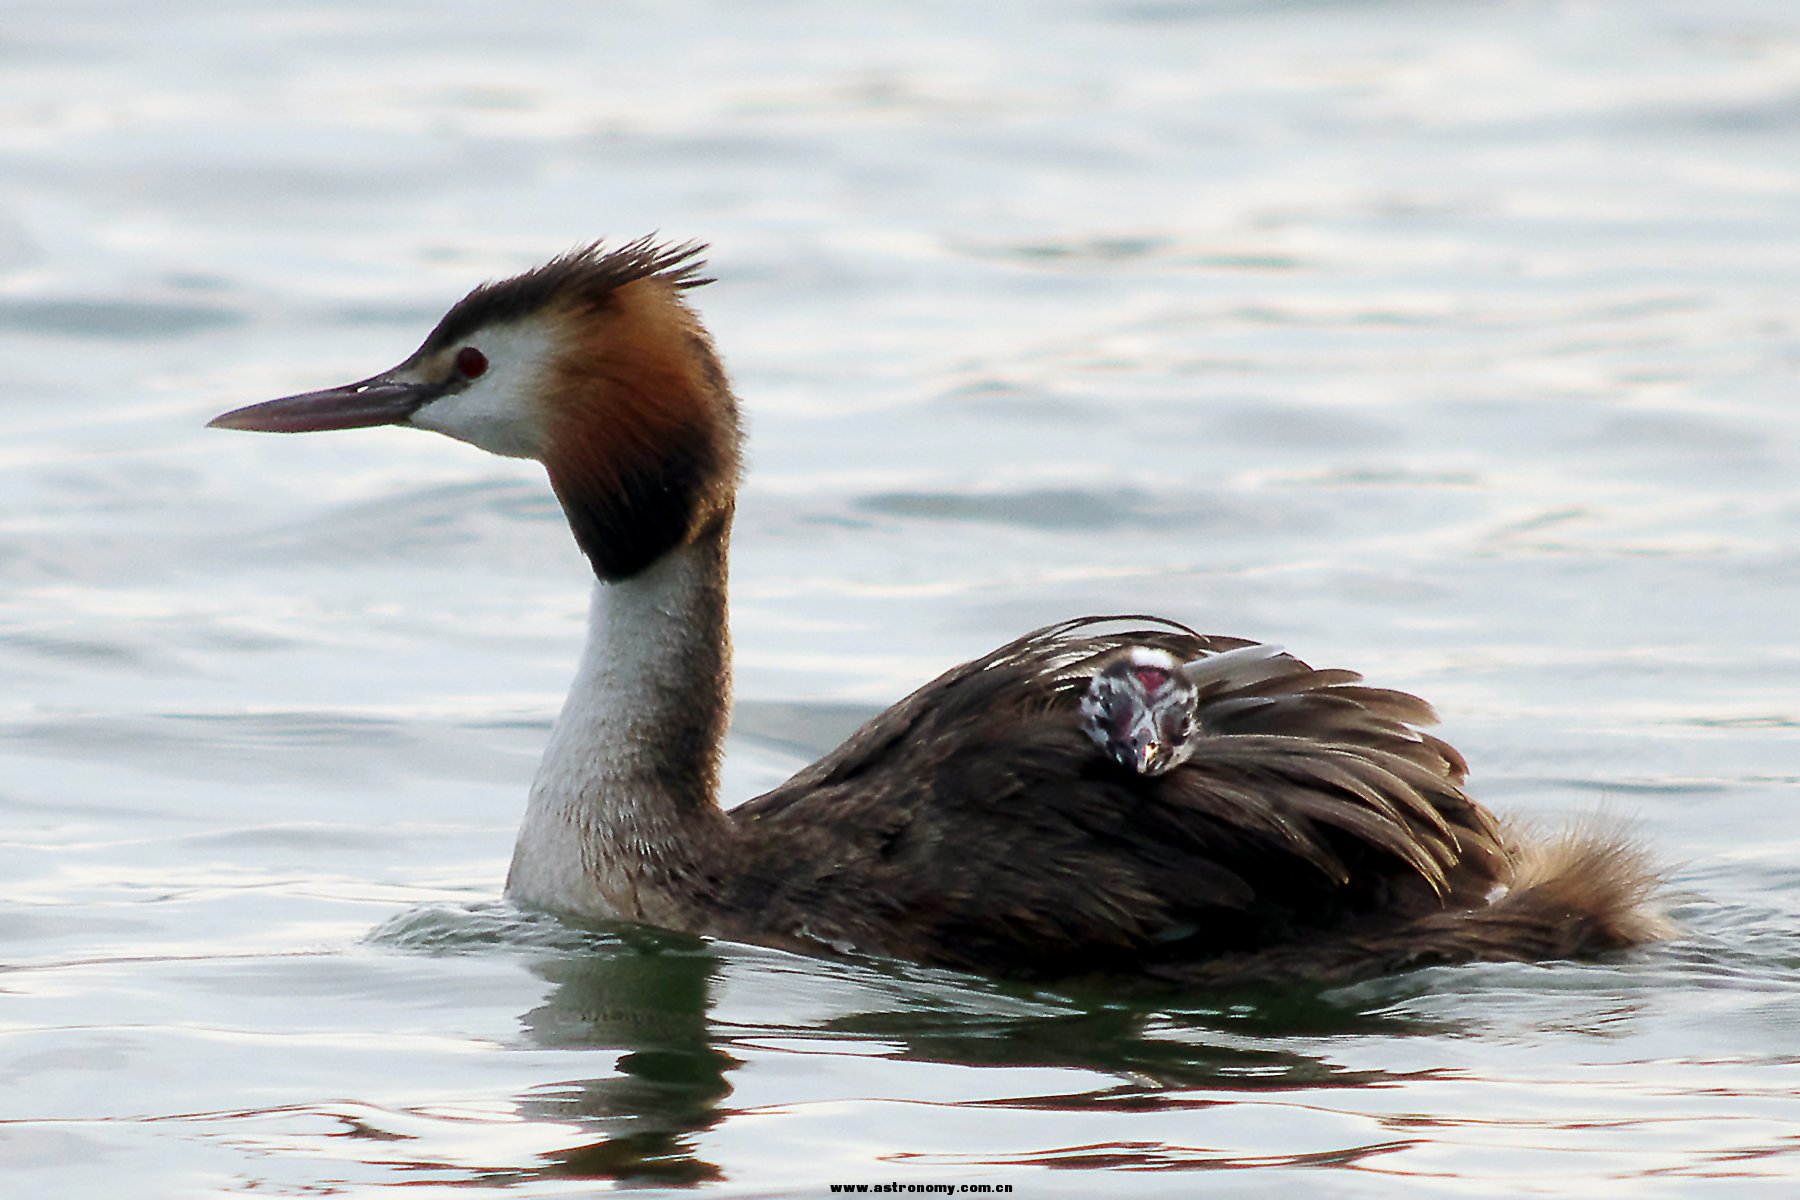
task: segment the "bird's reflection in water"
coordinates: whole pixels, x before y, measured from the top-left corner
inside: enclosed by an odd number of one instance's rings
[[[812,962],[646,930],[626,930],[620,943],[591,954],[542,960],[532,969],[555,987],[522,1021],[527,1038],[543,1048],[621,1051],[610,1074],[537,1088],[519,1101],[522,1117],[581,1127],[592,1138],[547,1156],[534,1175],[680,1186],[720,1180],[724,1172],[698,1152],[701,1135],[731,1114],[729,1073],[756,1056],[772,1054],[769,1039],[819,1039],[842,1043],[846,1056],[868,1056],[961,1066],[1067,1068],[1074,1086],[1066,1093],[983,1102],[1025,1108],[1104,1111],[1230,1102],[1230,1093],[1254,1089],[1347,1086],[1392,1079],[1386,1074],[1348,1071],[1294,1047],[1360,1033],[1394,1034],[1424,1030],[1420,1023],[1346,1007],[1317,992],[1185,997],[1131,991],[1103,981],[1056,989],[1004,984],[896,963]],[[794,1013],[792,1023],[768,1024],[769,1013]],[[729,980],[730,1012],[716,1014]]]
[[[607,953],[546,960],[533,969],[554,986],[545,1002],[522,1017],[525,1034],[545,1048],[590,1048],[622,1051],[611,1074],[599,1078],[547,1085],[522,1099],[521,1110],[528,1117],[578,1125],[599,1135],[595,1140],[550,1154],[541,1175],[604,1179],[666,1185],[695,1184],[722,1178],[720,1168],[695,1154],[694,1136],[718,1121],[731,1088],[725,1076],[738,1062],[713,1042],[708,1016],[720,963],[718,956],[694,940],[670,936],[666,941],[648,932],[629,934],[627,944]]]
[[[1353,1085],[1391,1080],[1389,1073],[1349,1070],[1307,1049],[1361,1034],[1388,1035],[1425,1032],[1425,1022],[1343,1006],[1319,988],[1178,994],[1099,979],[1034,991],[989,984],[999,994],[1030,995],[1043,1010],[997,1018],[979,1012],[899,1011],[852,1013],[831,1022],[831,1028],[901,1045],[901,1058],[969,1065],[1058,1067],[1085,1072],[1096,1086],[1070,1095],[1002,1102],[1014,1106],[1085,1108],[1137,1107],[1185,1090],[1238,1091]]]

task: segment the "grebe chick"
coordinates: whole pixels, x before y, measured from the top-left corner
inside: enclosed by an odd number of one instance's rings
[[[1131,645],[1099,660],[1079,704],[1083,730],[1114,762],[1142,775],[1161,775],[1185,763],[1198,749],[1197,739],[1205,734],[1197,715],[1202,698],[1229,688],[1236,696],[1214,711],[1219,716],[1233,708],[1272,703],[1247,693],[1256,682],[1284,672],[1268,670],[1267,662],[1283,653],[1281,646],[1251,644],[1183,663],[1167,651],[1147,646]]]
[[[1084,732],[1118,765],[1143,775],[1160,775],[1184,762],[1192,751],[1190,742],[1196,730],[1195,713],[1197,692],[1181,673],[1181,662],[1167,651],[1145,646],[1129,646],[1101,661],[1079,703]]]
[[[814,953],[865,952],[999,974],[1044,977],[1105,970],[1189,982],[1347,979],[1429,962],[1557,958],[1631,945],[1666,931],[1650,904],[1657,880],[1639,849],[1613,833],[1579,831],[1538,839],[1503,826],[1463,791],[1464,759],[1420,727],[1434,718],[1422,700],[1276,654],[1153,618],[1117,633],[1084,618],[1036,630],[927,682],[779,788],[727,811],[719,805],[719,764],[731,704],[726,565],[743,444],[737,403],[710,341],[684,298],[700,283],[699,248],[643,240],[608,250],[595,244],[465,296],[399,366],[355,383],[253,405],[215,418],[219,428],[299,432],[394,424],[436,431],[494,453],[539,460],[595,576],[587,645],[529,794],[505,889],[515,903],[588,917],[619,918]],[[1104,760],[1081,725],[1082,700],[1096,674],[1144,649],[1161,652],[1194,691],[1194,734],[1181,739],[1181,704],[1148,690],[1158,745],[1130,772]]]

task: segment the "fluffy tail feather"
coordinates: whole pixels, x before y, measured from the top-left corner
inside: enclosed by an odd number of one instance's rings
[[[1657,908],[1656,895],[1665,881],[1649,854],[1627,831],[1597,819],[1587,819],[1548,833],[1516,821],[1503,826],[1503,842],[1513,858],[1512,883],[1482,907],[1434,914],[1424,924],[1444,937],[1452,959],[1524,960],[1570,958],[1672,937],[1677,927]]]
[[[1340,982],[1429,965],[1485,961],[1541,961],[1582,957],[1672,937],[1679,930],[1659,909],[1655,900],[1665,880],[1648,852],[1623,829],[1592,818],[1548,833],[1516,821],[1505,824],[1502,840],[1512,864],[1511,884],[1495,888],[1489,898],[1405,918],[1396,917],[1335,930],[1316,941],[1183,966],[1165,973],[1191,983]]]

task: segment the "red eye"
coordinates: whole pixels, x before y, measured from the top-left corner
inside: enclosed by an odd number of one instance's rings
[[[456,369],[465,377],[471,379],[478,378],[487,371],[489,364],[487,357],[479,350],[471,346],[465,346],[457,352],[455,359]]]

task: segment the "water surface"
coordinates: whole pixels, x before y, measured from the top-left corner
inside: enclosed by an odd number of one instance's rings
[[[0,1163],[19,1195],[354,1194],[401,1183],[424,1195],[588,1193],[605,1184],[820,1196],[834,1183],[1006,1184],[1025,1197],[1288,1191],[1687,1195],[1701,1179],[1786,1189],[1800,1173],[1800,757],[1800,405],[1800,16],[1780,2],[1407,3],[643,4],[159,6],[24,3],[0,40],[0,776]],[[1599,810],[1631,821],[1668,862],[1681,940],[1599,963],[1436,969],[1326,992],[1148,995],[1115,987],[1031,988],[882,962],[831,963],[633,929],[574,929],[508,910],[497,897],[525,787],[579,647],[587,577],[537,469],[401,430],[282,440],[202,431],[216,411],[387,367],[467,288],[594,236],[709,238],[717,283],[696,296],[730,364],[753,434],[733,565],[739,700],[726,777],[733,801],[772,785],[904,689],[1031,626],[1079,612],[1154,610],[1431,696],[1494,808],[1548,819]]]

